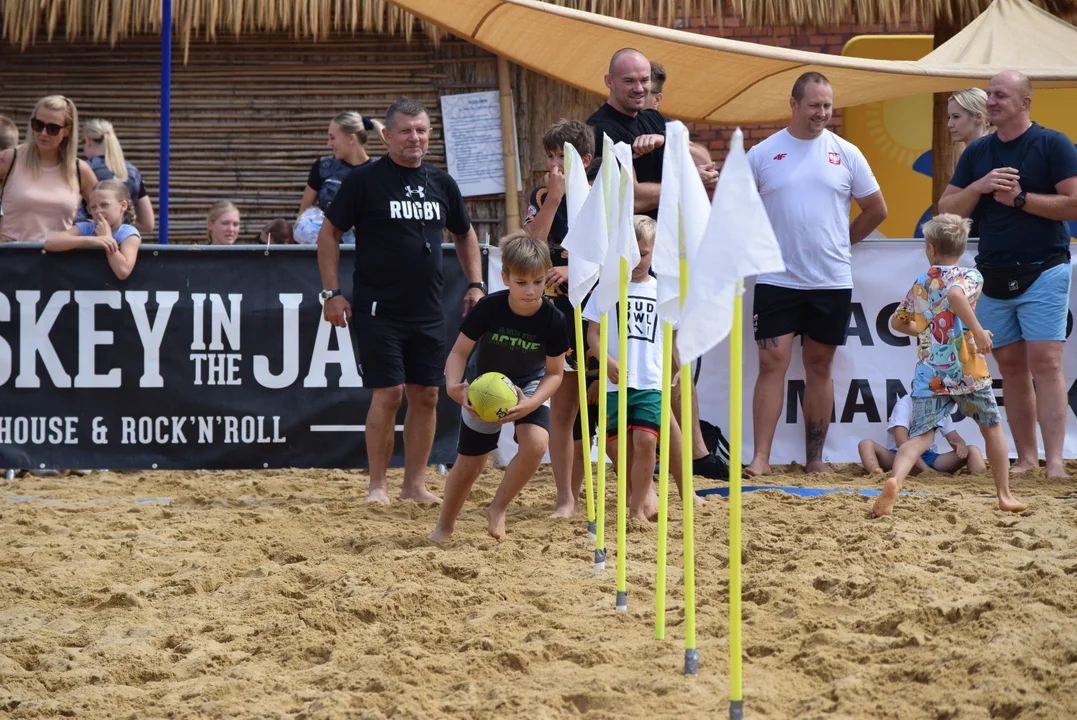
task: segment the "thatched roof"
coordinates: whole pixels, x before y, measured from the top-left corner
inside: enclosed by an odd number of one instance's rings
[[[437,41],[443,31],[393,5],[391,0],[172,0],[175,40],[186,48],[192,38],[203,37],[213,41],[217,36],[282,32],[315,39],[337,32],[403,33],[409,39],[417,27]],[[0,0],[1,38],[23,49],[40,39],[63,37],[70,41],[88,36],[95,42],[116,43],[130,36],[160,33],[163,0]],[[725,0],[743,25],[755,27],[790,25],[804,27],[854,23],[867,25],[898,23],[905,14],[915,21],[930,21],[937,17],[955,18],[961,26],[972,20],[990,4],[990,0]],[[697,14],[715,26],[724,23],[723,0],[542,0],[550,4],[669,27],[679,18]],[[1063,19],[1077,20],[1077,0],[1033,0],[1038,5]]]

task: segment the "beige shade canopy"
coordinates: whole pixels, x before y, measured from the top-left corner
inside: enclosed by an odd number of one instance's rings
[[[761,45],[651,26],[529,0],[391,0],[396,6],[518,64],[581,89],[605,96],[608,92],[603,81],[611,55],[622,47],[634,47],[665,66],[668,74],[662,106],[663,114],[685,120],[727,124],[772,122],[788,118],[790,91],[795,80],[802,72],[817,71],[826,75],[834,86],[835,106],[844,107],[929,92],[946,92],[974,85],[986,86],[988,79],[1002,69],[1020,69],[1039,87],[1077,87],[1077,29],[1023,0],[997,0],[967,28],[922,61],[888,61],[851,58]]]

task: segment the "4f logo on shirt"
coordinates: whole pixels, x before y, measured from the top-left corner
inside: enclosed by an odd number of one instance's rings
[[[830,164],[835,165],[841,165],[841,158],[839,152],[828,152],[828,160]]]
[[[773,157],[774,160],[779,161],[787,157],[787,153],[780,153]]]
[[[405,186],[406,195],[408,199],[417,198],[421,200],[425,199],[425,192],[423,186],[417,186],[413,190],[410,185]]]

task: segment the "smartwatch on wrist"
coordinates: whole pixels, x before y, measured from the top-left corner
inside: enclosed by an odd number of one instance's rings
[[[1014,206],[1017,210],[1023,208],[1026,202],[1026,191],[1022,191],[1014,197]]]
[[[468,284],[467,289],[478,289],[482,291],[484,295],[487,294],[487,290],[485,282],[473,282]]]
[[[340,289],[323,289],[320,294],[320,297],[323,302],[325,302],[334,297],[342,294]]]

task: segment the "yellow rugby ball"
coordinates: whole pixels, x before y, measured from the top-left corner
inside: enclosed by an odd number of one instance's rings
[[[496,372],[488,372],[478,377],[470,385],[468,391],[468,398],[471,405],[482,420],[489,422],[498,422],[513,408],[518,404],[518,399],[513,382],[506,375]]]

